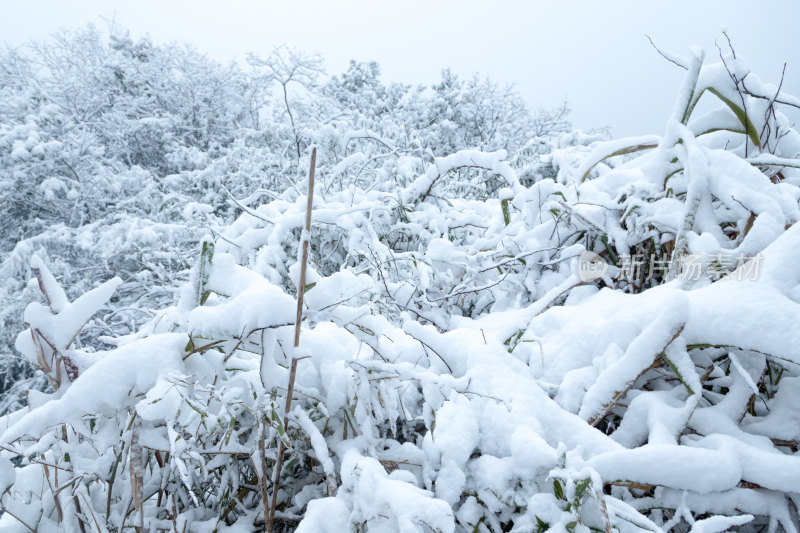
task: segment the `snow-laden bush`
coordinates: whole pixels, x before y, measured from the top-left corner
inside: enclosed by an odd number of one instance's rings
[[[73,299],[101,280],[118,275],[124,280],[110,305],[98,312],[76,342],[84,348],[104,348],[97,340],[98,328],[113,336],[136,331],[155,311],[172,303],[178,287],[187,279],[192,252],[205,232],[221,232],[242,210],[283,193],[296,194],[295,183],[305,172],[300,155],[313,143],[321,148],[320,170],[325,179],[319,195],[346,190],[352,185],[362,189],[394,190],[419,174],[436,156],[475,146],[490,151],[506,148],[524,183],[531,183],[541,161],[555,135],[568,129],[567,107],[530,113],[515,90],[477,79],[465,83],[446,70],[441,83],[429,87],[382,83],[375,63],[354,63],[342,76],[324,77],[320,59],[279,47],[266,58],[251,57],[248,68],[217,64],[191,48],[134,39],[112,25],[108,36],[91,27],[57,34],[45,43],[0,49],[0,395],[0,415],[22,406],[26,388],[43,389],[44,381],[14,353],[14,336],[22,327],[22,311],[37,292],[29,285],[31,256],[38,253]],[[458,194],[485,195],[500,184],[491,180],[486,187],[479,181]]]
[[[309,138],[320,148],[308,277],[299,287],[298,244],[303,240],[307,198],[300,182],[255,208],[259,197],[233,198],[242,215],[203,242],[176,305],[162,309],[134,334],[101,339],[116,346],[110,350],[78,346],[82,326],[121,283],[115,278],[71,301],[40,258],[31,262],[44,303],[30,303],[16,346],[51,380],[55,393],[30,392],[27,406],[0,419],[1,531],[110,531],[130,527],[143,531],[257,531],[274,512],[277,530],[443,532],[724,530],[731,527],[796,531],[800,470],[797,395],[800,338],[794,323],[800,309],[800,170],[800,137],[775,106],[800,101],[755,78],[732,54],[709,66],[697,51],[690,58],[670,57],[688,70],[685,84],[663,135],[585,145],[575,134],[550,141],[551,153],[526,145],[535,158],[513,167],[505,151],[464,150],[431,160],[403,153],[377,132],[346,133],[332,125]],[[302,290],[305,302],[299,348],[294,349],[295,297]],[[704,118],[692,112],[703,93],[723,104]],[[298,362],[290,411],[283,417],[292,359]],[[586,257],[606,266],[587,278]],[[282,446],[287,452],[279,478],[273,469]]]

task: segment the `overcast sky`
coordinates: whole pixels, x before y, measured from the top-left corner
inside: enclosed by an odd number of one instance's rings
[[[148,0],[126,1],[98,0],[0,0],[0,40],[16,45],[45,37],[59,28],[72,28],[113,18],[135,36],[148,34],[157,42],[188,42],[218,60],[242,59],[249,50],[266,56],[274,45],[283,44],[324,55],[329,75],[344,71],[350,59],[379,61],[385,80],[429,84],[438,80],[442,67],[450,67],[463,78],[476,72],[501,82],[514,82],[531,107],[556,105],[565,98],[571,103],[573,124],[582,128],[610,126],[615,136],[661,133],[683,73],[660,57],[644,37],[649,34],[659,46],[682,54],[694,43],[706,49],[707,61],[719,58],[714,43],[726,44],[720,30],[727,29],[736,49],[764,81],[778,82],[784,62],[788,63],[783,89],[800,96],[800,0],[747,0],[559,0],[537,1],[407,0],[395,2],[350,0],[264,1]]]

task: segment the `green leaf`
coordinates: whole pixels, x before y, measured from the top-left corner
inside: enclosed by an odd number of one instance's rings
[[[521,329],[517,332],[504,341],[504,345],[508,346],[508,352],[511,353],[517,345],[525,332],[525,329]]]
[[[293,448],[283,423],[275,409],[271,409],[271,419],[274,423],[274,426],[277,430],[280,438],[284,445],[289,449]]]
[[[695,393],[685,380],[682,375],[678,370],[674,363],[669,359],[666,353],[662,352],[661,355],[664,360],[675,375],[683,385],[686,389],[690,395],[694,395]]]
[[[204,305],[211,294],[213,292],[210,290],[205,290],[202,294],[200,300],[200,305]]]
[[[601,236],[601,240],[609,255],[612,263],[613,264],[618,267],[621,267],[617,256],[615,252],[609,243],[606,235],[605,234]]]
[[[562,486],[560,482],[556,479],[554,479],[553,485],[554,493],[557,499],[562,500],[566,500]]]
[[[604,156],[590,165],[581,177],[580,181],[583,182],[587,179],[592,170],[600,163],[612,157],[623,155],[656,148],[658,144],[647,143],[649,144],[637,144],[625,147],[622,148]]]
[[[745,129],[749,138],[756,147],[761,148],[761,145],[759,135],[744,109],[740,107],[735,103],[726,97],[716,89],[710,86],[707,90],[716,96],[730,108],[739,120]]]
[[[306,293],[315,287],[317,283],[315,282],[311,282],[313,283],[310,283],[305,286],[304,293]]]
[[[575,490],[575,502],[578,503],[582,498],[591,484],[591,478],[585,478],[576,485]]]
[[[549,529],[550,528],[550,524],[544,521],[540,518],[537,516],[535,516],[537,526],[536,529],[536,533],[543,533]]]
[[[704,93],[707,91],[715,95],[732,111],[744,128],[742,132],[747,134],[751,141],[756,147],[761,148],[759,135],[744,109],[721,93],[719,90],[713,87],[708,87],[702,91],[693,99],[691,104],[687,110],[684,119],[684,124],[686,124],[697,103]]]
[[[510,216],[508,204],[509,204],[509,200],[504,198],[501,202],[502,213],[505,225],[507,227],[510,223]]]
[[[480,525],[484,522],[486,517],[484,516],[482,516],[475,525],[475,526],[472,531],[472,533],[479,533],[480,529]]]
[[[696,137],[698,137],[712,133],[720,131],[729,131],[735,133],[744,134],[747,132],[742,129],[735,129],[723,127],[712,127],[697,134]]]

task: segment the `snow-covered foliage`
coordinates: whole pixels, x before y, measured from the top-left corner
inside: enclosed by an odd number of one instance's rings
[[[33,269],[25,294],[40,291],[45,303],[29,303],[15,348],[44,372],[53,392],[30,392],[25,406],[0,418],[0,531],[259,531],[272,511],[279,531],[443,532],[722,531],[729,528],[798,531],[800,414],[795,404],[800,385],[800,333],[794,325],[800,309],[800,137],[778,108],[800,101],[761,81],[732,52],[711,65],[694,49],[690,57],[668,56],[688,74],[663,134],[611,141],[574,132],[530,140],[515,134],[515,106],[503,97],[498,129],[467,126],[476,116],[469,99],[452,95],[470,88],[445,75],[441,90],[380,85],[374,66],[354,64],[345,76],[321,82],[315,58],[292,56],[309,67],[302,78],[287,79],[284,60],[252,60],[260,79],[320,96],[294,108],[282,92],[275,110],[284,130],[254,124],[202,168],[163,177],[164,191],[180,190],[168,205],[186,218],[179,222],[127,218],[118,224],[52,228],[88,249],[137,251],[147,274],[129,262],[116,278],[69,293],[47,267],[58,261],[30,253],[57,238],[31,237],[15,247],[3,268]],[[117,292],[139,282],[138,296],[160,290],[177,298],[134,327],[90,320]],[[311,144],[319,150],[311,234],[303,231],[307,201],[305,177]],[[314,121],[326,98],[348,103],[345,117]],[[296,295],[302,290],[305,302],[299,347],[293,348]],[[309,238],[311,255],[304,287],[300,280],[299,244]],[[206,236],[172,266],[168,247],[183,250],[207,227]],[[194,266],[177,292],[169,279],[187,260]],[[290,410],[283,418],[292,360],[298,362]],[[704,117],[693,112],[700,96],[721,104]],[[586,277],[586,257],[608,267]],[[287,454],[280,477],[273,469],[282,446]],[[437,153],[436,143],[452,143],[453,153]],[[430,125],[418,117],[442,107]],[[89,233],[120,238],[85,242]]]
[[[312,142],[326,147],[325,159],[319,160],[327,191],[341,191],[353,183],[366,189],[376,180],[383,189],[421,171],[434,158],[465,148],[519,151],[517,168],[542,165],[548,139],[567,129],[566,108],[528,113],[515,91],[478,78],[465,83],[445,70],[441,83],[429,88],[381,83],[378,65],[353,63],[346,73],[326,79],[319,59],[281,48],[264,58],[251,57],[248,69],[220,65],[189,48],[134,39],[114,28],[108,37],[91,28],[57,35],[47,43],[0,51],[0,363],[1,414],[22,406],[26,388],[44,389],[46,382],[14,354],[14,337],[23,327],[23,311],[39,290],[29,284],[31,255],[38,253],[73,299],[103,280],[119,275],[124,282],[113,297],[113,311],[108,305],[85,327],[77,341],[83,348],[104,349],[97,336],[130,333],[153,316],[154,311],[175,302],[177,286],[185,281],[197,244],[206,232],[220,231],[247,207],[280,195],[305,172],[299,159]],[[530,150],[519,150],[536,134],[540,139]]]

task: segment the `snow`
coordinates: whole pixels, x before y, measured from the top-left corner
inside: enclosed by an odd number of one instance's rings
[[[231,335],[241,335],[248,336],[257,330],[293,323],[295,303],[293,299],[255,273],[236,264],[232,256],[225,254],[218,254],[208,277],[207,287],[216,293],[230,297],[224,303],[195,307],[188,316],[188,327],[192,334],[203,338],[210,339]]]
[[[472,411],[466,404],[449,401],[443,404],[437,412],[436,423],[433,433],[433,441],[441,451],[443,461],[453,461],[458,469],[463,468],[478,443],[479,429],[477,422],[473,417]]]
[[[44,294],[53,313],[57,314],[61,312],[69,302],[64,291],[55,279],[39,256],[35,254],[31,257],[30,265],[33,272],[38,272],[38,277],[43,287]]]
[[[345,494],[344,498],[353,498],[353,509],[350,519],[355,522],[368,521],[376,531],[386,532],[395,531],[402,533],[422,533],[425,527],[441,533],[452,533],[454,529],[453,516],[449,506],[443,501],[432,498],[430,493],[407,483],[393,479],[375,459],[368,457],[361,457],[353,450],[344,455],[342,466],[342,490]]]
[[[716,516],[697,521],[692,525],[691,533],[716,533],[729,530],[730,528],[743,525],[753,520],[753,515],[745,515],[729,517],[723,516]]]
[[[345,530],[349,527],[350,510],[342,500],[332,497],[315,499],[309,502],[304,519],[299,525],[297,529],[297,533],[338,533]]]
[[[648,146],[656,147],[663,138],[653,135],[646,135],[596,143],[594,148],[585,159],[585,163],[577,169],[575,175],[582,181],[585,176],[601,161],[617,153],[625,150]]]
[[[603,410],[617,392],[623,390],[628,386],[651,365],[657,355],[665,349],[683,329],[685,325],[684,313],[689,300],[677,291],[663,303],[663,310],[658,317],[645,328],[629,345],[623,356],[606,367],[587,390],[578,415],[587,420],[592,420]]]
[[[131,403],[130,392],[134,390],[147,390],[154,386],[160,375],[180,376],[183,372],[182,351],[187,337],[179,332],[153,336],[120,348],[102,358],[84,372],[80,378],[60,398],[52,400],[30,411],[25,418],[5,429],[0,437],[0,441],[7,442],[43,431],[50,426],[65,422],[77,425],[85,415],[110,414]]]
[[[520,189],[519,179],[515,171],[505,160],[507,155],[503,149],[492,153],[486,153],[476,150],[463,150],[454,154],[436,159],[434,164],[428,167],[425,173],[417,178],[412,184],[401,192],[400,197],[407,203],[413,202],[417,199],[428,195],[432,187],[441,179],[446,179],[446,174],[455,169],[463,167],[481,167],[501,176],[512,191]]]
[[[115,277],[86,293],[75,301],[68,303],[63,300],[63,293],[54,296],[59,312],[51,312],[49,308],[33,303],[26,310],[24,320],[29,324],[48,335],[48,339],[56,348],[63,349],[69,348],[76,334],[95,312],[111,298],[112,294],[123,281]]]
[[[735,487],[742,478],[742,472],[736,465],[736,456],[719,450],[695,449],[683,446],[656,444],[648,444],[635,449],[613,452],[597,455],[586,462],[598,472],[603,479],[610,480],[632,481],[643,484],[661,485],[704,493],[721,491]]]

